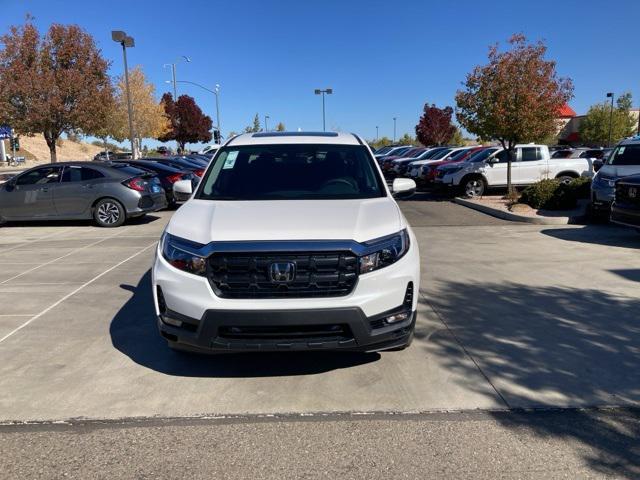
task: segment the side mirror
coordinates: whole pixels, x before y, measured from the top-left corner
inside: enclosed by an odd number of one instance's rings
[[[177,201],[186,201],[190,198],[193,193],[193,188],[191,180],[179,180],[173,184],[173,189],[174,195]]]
[[[603,160],[599,159],[595,159],[592,163],[594,172],[598,172],[602,167],[604,164]]]
[[[405,178],[396,178],[393,182],[391,190],[394,197],[401,198],[405,198],[410,196],[414,194],[416,189],[416,184],[414,180]]]
[[[497,156],[495,156],[488,158],[486,161],[486,163],[490,164],[494,164],[499,162],[499,160]]]

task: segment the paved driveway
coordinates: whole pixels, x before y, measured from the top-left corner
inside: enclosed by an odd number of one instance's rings
[[[423,279],[416,342],[407,351],[378,354],[279,354],[184,357],[168,350],[156,332],[151,304],[149,271],[155,243],[170,214],[166,211],[120,229],[105,230],[82,224],[9,226],[0,230],[0,421],[278,413],[464,410],[533,406],[636,405],[640,397],[640,330],[638,289],[640,278],[640,236],[630,230],[606,226],[553,228],[510,224],[447,202],[410,201],[401,204],[417,233],[422,255]]]

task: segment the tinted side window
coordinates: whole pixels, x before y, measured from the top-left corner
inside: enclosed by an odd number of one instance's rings
[[[507,150],[503,150],[496,154],[495,157],[497,159],[497,163],[507,163],[508,161],[508,156],[509,154]]]
[[[537,161],[542,159],[541,149],[538,147],[523,147],[521,150],[521,161],[525,162],[530,161]]]
[[[16,185],[29,185],[53,183],[57,183],[59,179],[61,167],[47,167],[31,171],[18,177],[16,181]]]
[[[104,177],[104,175],[98,171],[91,168],[82,167],[76,166],[69,166],[65,168],[62,178],[62,182],[77,182],[91,180]]]

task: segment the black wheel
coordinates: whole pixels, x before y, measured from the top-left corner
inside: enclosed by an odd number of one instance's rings
[[[121,203],[114,199],[108,198],[104,198],[97,202],[94,208],[94,219],[99,227],[112,228],[121,226],[126,221],[126,214],[124,208]]]
[[[485,192],[487,187],[485,182],[482,177],[470,177],[463,180],[462,188],[464,195],[470,198],[477,198],[482,197]]]
[[[574,177],[566,175],[565,175],[557,177],[558,178],[556,179],[560,181],[560,183],[567,185],[571,183],[574,179]]]

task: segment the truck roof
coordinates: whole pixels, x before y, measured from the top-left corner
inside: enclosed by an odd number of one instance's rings
[[[353,145],[363,145],[362,140],[356,135],[351,133],[335,132],[260,132],[256,133],[245,133],[232,138],[224,146],[258,145],[273,144],[330,144]]]

